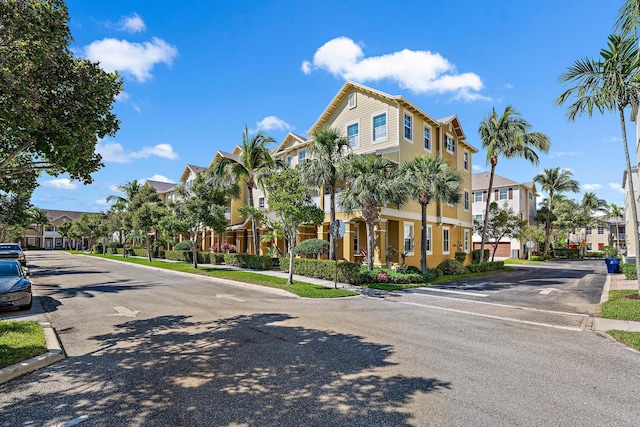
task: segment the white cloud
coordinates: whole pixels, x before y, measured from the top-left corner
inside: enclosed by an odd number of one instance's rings
[[[309,74],[315,69],[323,69],[338,77],[359,82],[376,81],[387,79],[397,82],[401,88],[407,89],[415,93],[455,93],[455,98],[471,101],[480,99],[487,100],[490,99],[477,93],[484,87],[479,75],[470,72],[464,73],[458,73],[454,65],[438,53],[422,50],[414,51],[406,49],[396,52],[375,57],[366,57],[360,45],[346,37],[338,37],[327,42],[316,51],[312,61],[303,61],[301,68],[305,74]]]
[[[44,187],[57,189],[64,190],[74,190],[77,188],[77,184],[73,182],[67,178],[62,178],[58,179],[54,179],[42,182],[42,186]]]
[[[157,181],[162,182],[170,183],[174,183],[176,182],[162,175],[157,174],[151,177],[138,180],[141,181],[143,183],[147,180]]]
[[[512,89],[514,88],[512,84],[508,83],[507,83],[503,86],[507,89]]]
[[[549,154],[549,157],[567,157],[584,156],[584,153],[582,152],[553,152]]]
[[[174,160],[178,158],[178,154],[174,152],[172,146],[169,144],[158,144],[152,147],[143,147],[141,150],[133,152],[126,152],[120,143],[108,141],[100,141],[97,146],[96,150],[102,157],[105,162],[124,163],[128,163],[135,159],[144,158],[155,156]]]
[[[135,33],[142,32],[146,30],[146,26],[142,18],[136,13],[131,14],[133,15],[127,16],[122,18],[118,25],[120,30],[129,32],[130,33]]]
[[[84,47],[83,51],[85,56],[92,61],[99,61],[102,67],[107,71],[112,71],[117,70],[123,74],[134,77],[138,82],[143,82],[152,77],[151,70],[158,63],[164,63],[171,66],[173,58],[178,54],[177,48],[158,38],[153,38],[151,42],[137,43],[132,43],[125,40],[118,40],[109,38],[104,40],[95,41],[89,45]]]
[[[602,188],[602,185],[600,184],[585,184],[582,186],[584,190],[596,190]]]
[[[259,121],[256,125],[258,130],[268,131],[273,130],[281,130],[288,131],[292,129],[292,126],[276,116],[268,116]]]
[[[621,184],[617,183],[609,183],[609,187],[612,189],[617,191],[621,193],[624,193],[624,189]]]
[[[123,91],[116,96],[116,101],[126,101],[129,99],[129,95],[127,92]]]
[[[486,170],[483,166],[475,164],[472,167],[473,170],[477,172],[485,171]]]
[[[95,205],[100,206],[109,206],[113,203],[107,201],[106,198],[102,198],[104,199],[99,199],[94,202]]]

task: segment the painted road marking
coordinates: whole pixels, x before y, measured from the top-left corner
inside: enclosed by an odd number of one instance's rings
[[[87,415],[83,415],[83,416],[67,421],[58,424],[54,427],[71,427],[76,425],[82,422],[87,420],[89,418]]]
[[[133,317],[137,317],[135,316],[140,312],[139,310],[133,311],[123,306],[119,306],[117,307],[113,307],[113,309],[118,313],[114,314],[111,314],[111,316]]]
[[[462,295],[474,296],[479,297],[487,297],[490,295],[488,294],[483,294],[475,292],[453,290],[436,288],[424,288],[424,290],[429,291],[448,293]]]
[[[245,302],[247,301],[239,298],[238,298],[233,295],[229,294],[217,294],[216,297],[218,298],[222,298],[227,299],[238,302]]]

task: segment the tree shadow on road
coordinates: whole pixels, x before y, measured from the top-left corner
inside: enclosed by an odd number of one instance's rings
[[[215,321],[193,322],[186,316],[166,316],[122,323],[114,333],[94,337],[102,349],[80,357],[72,357],[35,374],[8,384],[2,391],[5,396],[31,385],[27,400],[0,403],[0,412],[11,415],[13,424],[41,424],[45,422],[60,422],[88,414],[91,425],[360,425],[409,425],[410,413],[407,406],[421,395],[450,387],[449,383],[433,378],[399,375],[389,360],[394,351],[392,346],[364,341],[363,337],[289,325],[296,319],[284,314],[255,314],[238,316]]]

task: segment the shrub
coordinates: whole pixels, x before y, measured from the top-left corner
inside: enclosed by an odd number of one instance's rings
[[[443,260],[438,266],[437,269],[441,271],[443,275],[450,275],[465,274],[466,270],[463,264],[458,261],[454,259]]]
[[[477,249],[472,251],[472,263],[476,263],[475,264],[479,263],[480,257],[480,249]],[[484,249],[484,255],[483,259],[485,260],[489,259],[489,249]]]
[[[471,273],[499,270],[504,268],[504,261],[495,261],[491,262],[484,262],[481,264],[473,264],[466,266],[466,270]]]
[[[297,258],[294,258],[293,273],[308,277],[319,278],[325,280],[334,280],[336,264],[335,261]],[[356,284],[361,283],[360,264],[346,261],[342,261],[338,263],[338,281],[343,283]],[[281,271],[288,272],[289,266],[289,257],[280,257],[279,260]]]
[[[192,242],[189,240],[185,240],[178,243],[174,246],[174,250],[182,251],[183,250],[191,250],[192,248]]]
[[[140,257],[148,257],[148,253],[146,249],[140,248],[136,248],[132,249],[134,255]]]
[[[467,257],[467,253],[465,252],[459,251],[461,252],[455,252],[455,256],[454,254],[455,260],[456,260],[461,263],[463,263],[465,262]]]
[[[577,248],[556,248],[554,252],[555,252],[556,257],[570,259],[576,259],[580,258],[580,250]]]
[[[217,265],[223,264],[224,262],[224,253],[219,253],[214,252],[210,253],[210,263]]]
[[[210,255],[209,252],[197,252],[197,257],[198,263],[206,264],[210,264],[211,263],[210,259]]]
[[[329,242],[321,239],[314,238],[310,239],[307,239],[299,243],[294,249],[294,254],[310,256],[317,256],[321,254],[328,253],[329,249]]]
[[[529,260],[534,261],[544,261],[544,257],[539,255],[533,255],[529,257]]]
[[[624,264],[620,264],[622,268],[622,273],[624,274],[626,279],[633,280],[637,280],[637,275],[636,266],[635,264],[631,264],[623,263]]]
[[[99,244],[92,245],[92,253],[102,253],[103,251],[102,243],[97,243]]]
[[[175,250],[166,250],[165,253],[165,258],[169,260],[180,261],[192,262],[192,253],[189,249],[189,251],[177,250],[173,249]]]
[[[226,253],[228,254],[224,254],[224,261],[226,265],[252,269],[263,270],[269,270],[272,268],[273,264],[272,258],[268,256],[264,256],[230,253]]]

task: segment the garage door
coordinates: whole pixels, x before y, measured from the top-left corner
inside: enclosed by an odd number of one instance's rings
[[[510,242],[502,242],[498,244],[495,255],[496,258],[509,258],[511,254],[510,252],[511,246]],[[493,251],[493,245],[487,241],[484,248],[489,250],[489,257],[491,258]],[[474,249],[480,249],[480,242],[474,242]]]

